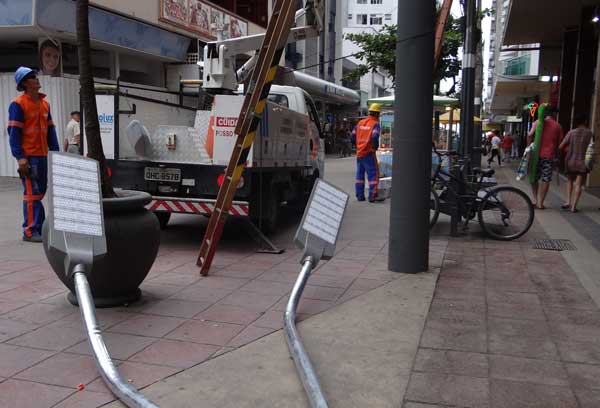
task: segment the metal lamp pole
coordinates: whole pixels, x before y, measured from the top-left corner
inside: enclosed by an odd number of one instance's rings
[[[393,168],[392,189],[394,193],[391,200],[389,242],[388,269],[395,272],[415,273],[428,270],[429,244],[429,222],[432,124],[431,116],[433,109],[433,69],[435,18],[435,0],[398,0],[398,25],[396,55],[396,74],[395,125],[393,141]]]
[[[475,111],[474,107],[475,91],[476,44],[475,42],[476,18],[475,14],[476,10],[476,0],[466,0],[465,11],[465,32],[464,49],[462,65],[462,102],[460,134],[461,136],[460,151],[467,157],[471,158],[473,152],[474,134],[474,123],[473,119]]]

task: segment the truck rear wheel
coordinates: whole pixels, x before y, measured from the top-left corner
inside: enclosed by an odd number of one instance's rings
[[[166,228],[171,216],[171,212],[161,211],[156,211],[154,213],[158,219],[161,230],[162,230]]]

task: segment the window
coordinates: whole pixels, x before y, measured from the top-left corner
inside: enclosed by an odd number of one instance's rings
[[[378,14],[374,14],[370,15],[370,25],[382,25],[383,23],[382,19],[382,15]]]
[[[357,0],[357,4],[367,4],[367,0]]]
[[[527,75],[529,71],[530,67],[530,56],[531,55],[527,54],[507,61],[505,66],[504,75]]]
[[[352,20],[353,16],[353,14],[348,14],[348,20]]]
[[[385,14],[385,20],[387,21],[391,21],[392,19],[392,14]]]
[[[382,0],[370,0],[370,3],[373,4],[382,4]]]
[[[315,125],[318,129],[319,137],[322,137],[322,131],[320,122],[318,118],[317,110],[313,102],[310,98],[305,95],[305,101],[309,115],[310,119]]]
[[[367,14],[357,14],[357,24],[362,25],[367,25]]]
[[[287,96],[279,94],[269,94],[268,99],[271,102],[287,108],[289,107],[289,104]]]

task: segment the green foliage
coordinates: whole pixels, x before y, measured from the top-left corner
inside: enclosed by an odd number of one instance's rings
[[[348,74],[345,79],[351,82],[359,79],[367,73],[382,70],[388,73],[394,82],[395,80],[397,30],[397,25],[385,25],[378,34],[368,33],[348,34],[344,37],[357,45],[362,50],[352,55],[363,62],[357,68]],[[453,80],[453,85],[447,94],[454,95],[458,92],[456,79],[461,70],[461,62],[458,57],[458,52],[463,42],[463,31],[464,17],[455,18],[451,15],[447,19],[440,61],[434,72],[434,82],[436,86],[436,93],[439,93],[439,82],[445,79]],[[486,9],[479,14],[480,19],[491,14],[491,11]]]

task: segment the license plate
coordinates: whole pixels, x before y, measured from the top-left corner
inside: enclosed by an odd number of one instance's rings
[[[146,167],[145,169],[144,176],[145,180],[151,181],[168,182],[172,182],[179,183],[181,180],[181,170],[174,168],[154,168]]]

